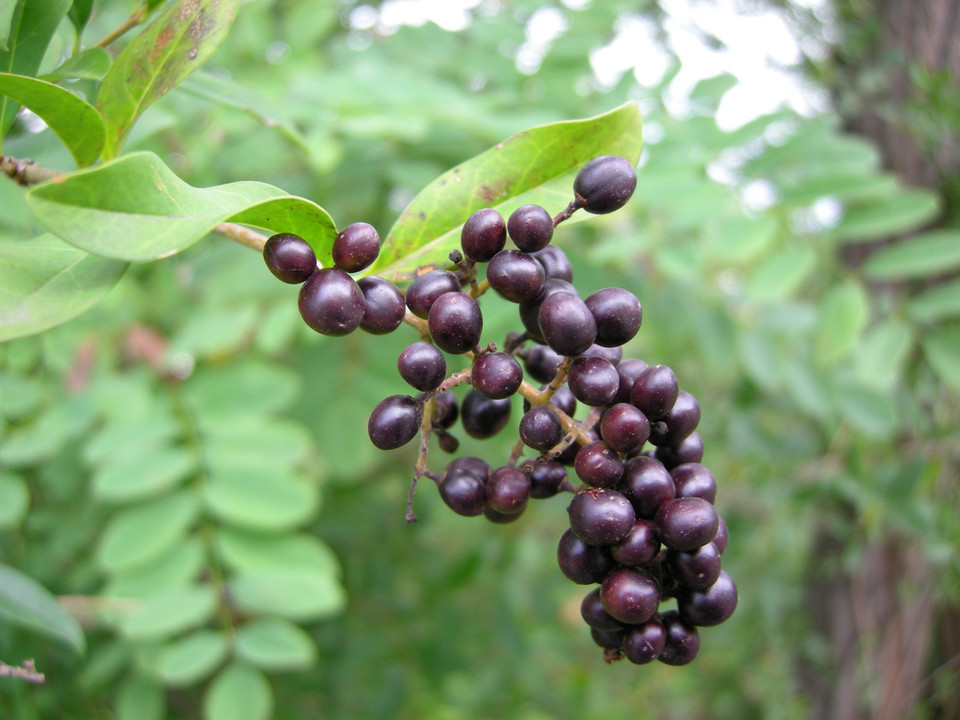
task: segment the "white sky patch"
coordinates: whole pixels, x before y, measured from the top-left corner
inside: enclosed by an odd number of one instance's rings
[[[558,9],[550,7],[537,9],[529,19],[525,27],[526,41],[518,48],[515,60],[518,70],[524,74],[531,75],[537,72],[546,54],[553,42],[563,34],[569,28],[569,24],[563,12]]]

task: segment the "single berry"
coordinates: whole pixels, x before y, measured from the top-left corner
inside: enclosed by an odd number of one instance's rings
[[[545,281],[539,295],[534,300],[519,304],[519,316],[529,338],[540,344],[545,343],[539,325],[539,310],[544,300],[551,295],[558,292],[568,292],[574,295],[578,295],[576,288],[569,281],[553,278]]]
[[[713,542],[721,555],[725,550],[728,544],[729,538],[729,533],[728,528],[723,518],[719,518],[718,530]]]
[[[697,626],[715,626],[725,621],[733,614],[738,602],[738,593],[735,583],[726,571],[721,571],[715,583],[705,590],[682,593],[678,598],[678,609],[682,617],[690,623]]]
[[[603,488],[612,488],[619,482],[623,474],[624,466],[618,455],[614,452],[602,441],[595,441],[582,446],[577,453],[574,463],[575,473],[584,483],[592,487]]]
[[[484,459],[473,456],[464,456],[453,460],[447,465],[446,470],[448,472],[455,469],[460,469],[465,470],[473,474],[485,484],[487,483],[491,474],[492,470],[491,466]]]
[[[511,397],[519,388],[523,379],[523,371],[518,361],[511,355],[501,352],[484,354],[475,361],[471,374],[471,381],[475,390],[487,398],[500,399]]]
[[[505,466],[493,471],[487,484],[487,502],[489,507],[498,512],[509,515],[519,513],[524,509],[530,496],[531,482],[529,476],[519,468]]]
[[[565,252],[555,245],[550,244],[538,251],[531,254],[543,265],[547,279],[560,279],[571,283],[573,279],[573,267]]]
[[[405,313],[405,303],[403,295],[395,285],[384,278],[377,276],[368,276],[356,281],[363,295],[364,303],[364,313],[360,323],[360,328],[371,334],[380,335],[392,332],[402,323]]]
[[[432,344],[422,341],[418,341],[405,348],[398,357],[397,364],[398,370],[402,378],[415,389],[426,392],[436,389],[445,379],[447,367],[446,360],[442,352]]]
[[[437,298],[431,306],[428,317],[428,323],[431,339],[441,350],[453,354],[464,353],[476,347],[480,340],[483,323],[481,312],[477,300],[465,293],[456,291],[446,293]]]
[[[565,292],[557,292],[545,298],[540,307],[538,314],[539,327],[547,345],[561,355],[574,356],[581,354],[592,345],[596,337],[596,324],[592,314],[582,300],[575,295]]]
[[[572,530],[566,530],[558,543],[557,555],[559,567],[564,575],[574,583],[587,585],[601,582],[604,577],[615,565],[608,551],[605,547],[587,544],[575,535]]]
[[[720,552],[715,543],[711,542],[691,552],[668,552],[667,561],[671,574],[682,587],[691,590],[704,591],[711,587],[719,578],[721,571],[721,557]]]
[[[624,158],[611,155],[605,155],[594,158],[581,168],[574,181],[574,192],[577,203],[590,213],[605,214],[620,209],[631,197],[636,187],[637,181],[636,172],[632,164]]]
[[[670,470],[682,464],[689,463],[698,463],[702,461],[704,449],[701,437],[697,432],[693,432],[678,444],[673,446],[658,447],[653,455],[663,463],[666,468]]]
[[[315,253],[309,244],[300,236],[290,233],[281,233],[271,236],[266,242],[263,249],[264,261],[273,275],[285,283],[296,284],[305,282],[317,269],[317,261]]]
[[[568,479],[566,470],[557,460],[551,460],[542,463],[529,461],[523,464],[522,469],[529,474],[531,482],[530,496],[535,499],[543,499],[553,497],[560,492],[560,488]]]
[[[648,366],[644,361],[634,358],[628,358],[623,360],[617,365],[617,369],[619,377],[619,385],[617,393],[614,399],[615,403],[629,403],[631,399],[631,395],[634,382],[641,372]]]
[[[443,294],[460,290],[461,286],[459,279],[451,272],[444,270],[433,270],[417,277],[411,282],[406,292],[406,303],[411,312],[418,317],[426,319],[435,300]]]
[[[530,253],[541,250],[550,244],[553,234],[554,228],[551,216],[543,207],[537,205],[529,204],[516,209],[509,217],[507,223],[507,233],[516,246],[523,252]]]
[[[667,415],[673,406],[679,394],[679,388],[677,378],[673,370],[666,365],[654,365],[646,368],[639,373],[632,387],[630,402],[643,412],[651,422],[662,418]]]
[[[511,523],[519,519],[523,513],[523,510],[513,513],[503,513],[496,510],[488,504],[484,508],[482,515],[488,520],[496,524],[506,524]]]
[[[717,484],[712,472],[704,466],[698,463],[685,463],[675,467],[669,472],[674,480],[678,497],[699,497],[713,503],[717,493]]]
[[[471,437],[482,439],[491,437],[503,429],[509,419],[511,404],[509,399],[496,400],[487,398],[471,389],[465,396],[461,405],[461,422],[464,429]]]
[[[615,367],[608,361],[600,357],[581,356],[574,359],[568,371],[567,378],[568,386],[576,399],[589,406],[596,407],[602,407],[611,402],[615,396],[619,386],[619,376]]]
[[[664,626],[666,634],[665,644],[657,660],[669,665],[678,666],[689,664],[696,656],[700,646],[700,640],[697,628],[683,619],[675,609],[661,614],[660,618]]]
[[[453,426],[459,416],[459,409],[456,397],[451,391],[437,393],[433,400],[432,423],[435,428],[447,429]]]
[[[617,489],[631,502],[638,518],[653,519],[662,505],[676,498],[676,491],[673,479],[665,467],[656,459],[641,455],[628,460],[625,464],[623,477]]]
[[[654,577],[647,572],[639,569],[620,567],[610,572],[602,581],[600,595],[604,609],[613,617],[627,624],[636,624],[645,623],[654,616],[660,601],[660,588]]]
[[[547,452],[562,440],[564,434],[562,425],[556,413],[548,407],[542,406],[531,409],[524,414],[519,423],[519,434],[522,441],[528,446],[541,452]]]
[[[526,353],[524,361],[527,372],[537,381],[543,383],[549,383],[555,376],[560,363],[563,358],[547,346],[538,344],[531,347]]]
[[[298,303],[301,316],[312,329],[322,334],[332,336],[342,336],[350,333],[359,326],[365,311],[363,294],[355,281],[345,272],[336,268],[325,268],[312,274],[299,290]]]
[[[685,497],[672,500],[664,504],[657,513],[655,520],[661,540],[666,547],[672,550],[688,552],[699,548],[713,540],[717,532],[719,520],[713,505],[704,499],[695,497]]]
[[[700,407],[695,397],[686,391],[680,391],[670,411],[657,423],[651,429],[650,442],[657,446],[676,446],[697,428],[701,415]]]
[[[375,227],[362,221],[347,226],[336,236],[332,248],[332,255],[335,266],[349,273],[357,272],[371,265],[378,256],[380,249],[380,239]]]
[[[649,436],[650,430],[650,423],[644,414],[634,406],[628,403],[621,402],[613,405],[606,410],[601,418],[600,427],[600,436],[614,451],[630,455],[639,453]]]
[[[592,545],[609,545],[617,542],[627,535],[635,521],[635,514],[628,500],[621,493],[607,489],[589,489],[575,495],[568,508],[571,530],[583,541]]]
[[[486,278],[492,288],[500,295],[509,301],[517,303],[529,302],[537,298],[542,289],[545,279],[544,267],[529,254],[517,250],[507,249],[499,252],[491,259],[487,267]]]
[[[628,534],[617,543],[610,547],[611,554],[616,561],[623,566],[636,567],[651,563],[659,554],[661,547],[655,525],[649,520],[638,519]]]
[[[456,513],[463,516],[477,516],[483,512],[485,505],[485,485],[477,476],[467,470],[455,467],[444,472],[438,484],[439,493],[444,502]]]
[[[592,628],[603,631],[615,631],[623,629],[624,624],[612,616],[604,609],[600,595],[600,588],[595,588],[582,599],[580,608],[581,616],[586,624]]]
[[[654,617],[644,623],[628,628],[625,632],[621,647],[624,655],[629,661],[635,664],[646,664],[658,658],[664,647],[666,640],[666,629],[659,618]]]
[[[623,345],[634,337],[640,328],[642,320],[642,311],[640,303],[634,294],[622,288],[606,288],[591,294],[584,301],[594,316],[597,326],[596,344],[607,347],[617,347]]]
[[[500,213],[491,208],[485,208],[476,211],[467,219],[461,231],[461,247],[465,256],[475,262],[488,262],[504,247],[506,240],[506,224]]]
[[[607,631],[602,631],[592,627],[590,630],[591,637],[597,645],[607,651],[616,651],[618,652],[624,640],[625,634],[625,630]]]
[[[623,351],[621,347],[605,347],[595,343],[583,353],[584,356],[593,357],[598,357],[606,360],[616,367],[621,362],[623,355]]]
[[[413,397],[402,395],[393,395],[381,401],[372,411],[368,423],[368,432],[371,442],[378,448],[384,450],[399,448],[414,438],[420,430],[423,412],[423,405]]]

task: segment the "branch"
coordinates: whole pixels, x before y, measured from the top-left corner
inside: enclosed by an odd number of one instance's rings
[[[23,660],[21,667],[10,666],[0,660],[0,677],[9,677],[19,679],[36,684],[42,684],[45,680],[45,675],[36,671],[34,660]]]
[[[24,160],[0,155],[0,172],[12,179],[22,186],[26,187],[44,182],[63,178],[65,173],[47,168],[38,164],[31,160]]]
[[[105,48],[124,34],[144,21],[147,15],[147,9],[145,4],[137,9],[117,28],[95,45],[99,48]]]
[[[252,248],[262,253],[266,242],[268,238],[260,233],[239,224],[226,222],[222,222],[215,227],[212,232],[222,235],[248,247]]]

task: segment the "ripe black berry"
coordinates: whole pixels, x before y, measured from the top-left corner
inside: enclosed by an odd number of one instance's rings
[[[568,478],[566,470],[556,459],[541,463],[530,461],[523,465],[522,469],[529,474],[531,482],[531,498],[542,499],[553,497],[559,492],[562,485]]]
[[[624,466],[618,455],[614,452],[603,441],[595,441],[582,446],[577,453],[574,463],[575,473],[585,484],[599,488],[612,488],[619,482],[623,474]]]
[[[434,427],[445,429],[452,427],[459,416],[459,409],[456,397],[451,391],[438,393],[434,398],[433,403],[432,423]]]
[[[487,267],[486,277],[491,287],[500,295],[511,302],[522,303],[536,299],[541,292],[545,279],[544,267],[529,254],[517,250],[507,249],[499,252],[491,259]]]
[[[533,300],[519,304],[519,316],[529,337],[536,342],[541,343],[545,342],[542,335],[539,324],[539,310],[544,300],[549,296],[558,292],[568,292],[577,296],[576,288],[568,281],[556,278],[552,278],[545,281],[539,295]]]
[[[280,233],[272,236],[266,241],[263,251],[264,261],[273,275],[285,283],[294,284],[305,282],[317,269],[317,260],[314,252],[310,245],[300,236],[290,233]]]
[[[581,616],[586,624],[595,629],[603,631],[615,631],[624,629],[624,624],[612,616],[604,609],[600,595],[600,588],[595,588],[582,599],[580,608],[581,612]]]
[[[655,526],[650,520],[638,519],[627,535],[617,543],[610,547],[611,556],[622,566],[635,567],[647,564],[655,559],[660,551],[661,546]]]
[[[656,449],[654,456],[663,463],[666,468],[670,470],[684,463],[698,463],[702,460],[704,448],[701,437],[697,432],[693,432],[677,445],[660,447]]]
[[[686,391],[680,391],[670,411],[651,429],[650,442],[658,446],[673,446],[677,445],[695,430],[699,422],[701,414],[700,407],[695,397]]]
[[[604,577],[615,565],[606,547],[586,544],[571,531],[567,530],[562,536],[558,544],[557,555],[559,567],[566,577],[577,584],[592,584],[601,582]]]
[[[620,209],[627,202],[634,192],[637,181],[635,169],[629,161],[619,156],[607,155],[594,158],[580,170],[574,181],[574,192],[578,203],[590,213],[605,214]]]
[[[714,626],[720,624],[730,617],[736,608],[738,601],[738,594],[736,586],[732,579],[726,571],[721,571],[715,583],[705,590],[682,593],[678,598],[678,608],[682,617],[693,625],[700,626]]]
[[[660,601],[660,587],[652,575],[640,569],[619,567],[607,574],[602,583],[600,594],[604,609],[613,617],[625,623],[632,624],[644,623],[654,616]]]
[[[403,295],[395,285],[384,278],[377,276],[368,276],[356,281],[363,295],[364,303],[364,313],[360,323],[360,328],[368,333],[379,335],[390,333],[402,323],[405,313],[405,303]]]
[[[380,239],[375,227],[362,221],[347,226],[340,232],[334,241],[332,248],[332,255],[334,263],[337,267],[349,273],[357,272],[364,269],[373,263],[380,251]]]
[[[485,505],[485,485],[477,476],[467,470],[459,468],[446,470],[438,484],[439,493],[444,502],[456,513],[463,516],[477,516],[483,512]]]
[[[577,494],[571,502],[568,508],[571,530],[583,541],[592,545],[609,545],[617,542],[627,535],[635,523],[635,514],[628,500],[621,493],[607,489],[589,489]]]
[[[403,395],[393,395],[381,401],[372,411],[368,423],[368,432],[371,442],[378,448],[384,450],[399,448],[407,443],[417,435],[422,421],[423,407],[421,403],[412,397]]]
[[[531,482],[529,476],[519,468],[505,466],[494,470],[487,485],[487,504],[497,512],[509,515],[519,513],[524,509],[530,496]]]
[[[485,484],[488,482],[492,470],[489,464],[481,458],[473,456],[464,456],[453,460],[447,465],[446,470],[448,472],[455,469],[460,469],[465,470],[473,474]]]
[[[345,272],[336,268],[326,268],[312,274],[299,290],[298,303],[301,316],[310,327],[321,334],[333,336],[341,336],[350,333],[360,325],[365,310],[363,295],[357,283]]]
[[[669,472],[674,480],[678,497],[699,497],[713,503],[717,493],[717,484],[712,472],[704,466],[698,463],[685,463],[675,467]]]
[[[594,316],[597,326],[596,344],[607,347],[616,347],[624,344],[633,338],[639,330],[642,320],[642,308],[636,296],[623,288],[606,288],[591,294],[584,301]]]
[[[513,242],[521,251],[529,253],[541,250],[549,244],[553,235],[554,228],[551,216],[543,207],[537,205],[529,204],[520,207],[509,216],[507,223],[507,232]]]
[[[565,292],[557,292],[547,297],[541,305],[538,314],[538,321],[541,332],[547,344],[558,353],[565,356],[573,356],[581,354],[592,345],[596,337],[596,323],[585,303],[578,296]]]
[[[679,666],[688,664],[696,657],[700,646],[700,640],[697,628],[683,619],[675,609],[661,614],[660,618],[666,631],[666,640],[658,660],[669,665]]]
[[[443,353],[433,345],[421,340],[410,345],[402,351],[398,357],[397,364],[398,370],[402,378],[414,388],[425,392],[435,390],[445,378],[447,366]]]
[[[549,383],[555,376],[562,357],[546,345],[534,345],[527,351],[524,361],[527,372],[536,380],[542,383]]]
[[[676,375],[672,369],[664,365],[654,365],[646,368],[639,373],[632,387],[630,402],[643,412],[652,421],[661,419],[671,410],[678,396],[679,387]]]
[[[476,211],[466,221],[461,231],[461,247],[465,256],[475,262],[488,262],[504,247],[506,239],[506,225],[502,216],[495,210],[491,208],[485,208]]]
[[[471,389],[465,396],[461,405],[461,420],[464,430],[472,437],[480,439],[491,437],[503,429],[509,418],[511,404],[509,399],[496,400],[487,398]]]
[[[627,628],[625,632],[621,647],[624,655],[629,661],[635,664],[646,664],[658,658],[663,650],[666,640],[666,630],[661,620],[657,617],[653,617],[645,623]]]
[[[667,554],[667,561],[671,574],[681,586],[690,590],[704,591],[711,587],[719,578],[721,571],[721,557],[720,552],[715,543],[711,542],[691,552],[671,552]]]
[[[601,438],[615,451],[626,454],[638,454],[649,437],[650,429],[650,424],[645,415],[633,405],[621,402],[613,405],[606,410],[601,418],[600,427]]]
[[[507,398],[513,395],[519,388],[523,379],[523,371],[518,361],[509,354],[501,352],[483,354],[474,364],[471,375],[471,381],[476,391],[488,398],[497,399]]]
[[[468,294],[458,291],[444,293],[434,301],[428,314],[428,326],[432,340],[443,351],[453,354],[461,354],[476,347],[480,340],[483,325],[481,312],[477,301]]]
[[[631,399],[631,395],[634,382],[639,375],[647,366],[645,362],[635,358],[628,358],[623,360],[617,365],[617,369],[619,378],[619,385],[617,393],[614,399],[615,403],[629,403]]]
[[[406,302],[407,306],[413,314],[423,319],[427,318],[431,307],[436,299],[447,292],[459,291],[461,287],[459,279],[451,272],[444,270],[433,270],[416,277],[410,284],[406,292]]]
[[[523,442],[528,446],[541,452],[546,452],[556,445],[562,439],[564,432],[560,421],[556,413],[548,407],[544,406],[531,409],[524,414],[519,423],[519,435]]]
[[[607,405],[615,396],[619,386],[619,376],[615,367],[608,361],[600,357],[581,356],[576,358],[570,366],[567,377],[568,386],[576,399],[586,405],[599,407]]]
[[[657,513],[655,520],[661,540],[665,546],[672,550],[681,551],[692,551],[710,542],[716,535],[719,520],[713,505],[702,498],[686,497],[672,500],[664,504]]]
[[[624,469],[624,475],[617,489],[631,502],[638,518],[653,519],[663,505],[676,497],[675,483],[667,470],[658,460],[641,455],[626,461]]]
[[[559,247],[551,244],[538,251],[531,254],[543,265],[547,279],[560,279],[571,283],[573,279],[573,270],[572,265],[566,254]]]

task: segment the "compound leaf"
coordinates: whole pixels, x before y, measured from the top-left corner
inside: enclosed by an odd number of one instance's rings
[[[220,672],[207,689],[203,703],[203,720],[267,720],[271,715],[273,707],[273,694],[269,682],[260,671],[245,664],[233,663]]]
[[[77,621],[63,609],[53,595],[29,577],[9,566],[0,564],[0,619],[66,642],[81,655],[85,649],[85,638]]]
[[[267,613],[299,621],[313,620],[335,614],[343,608],[346,599],[343,588],[332,573],[303,568],[263,568],[239,573],[228,582],[232,597],[237,607],[251,613]]]
[[[159,653],[156,671],[166,684],[176,686],[187,686],[200,681],[207,677],[221,662],[227,655],[230,645],[222,632],[205,629],[196,631],[165,646]]]
[[[236,651],[239,656],[266,671],[286,671],[307,668],[314,664],[316,657],[316,646],[308,634],[292,622],[279,618],[261,618],[241,627],[236,634]]]

